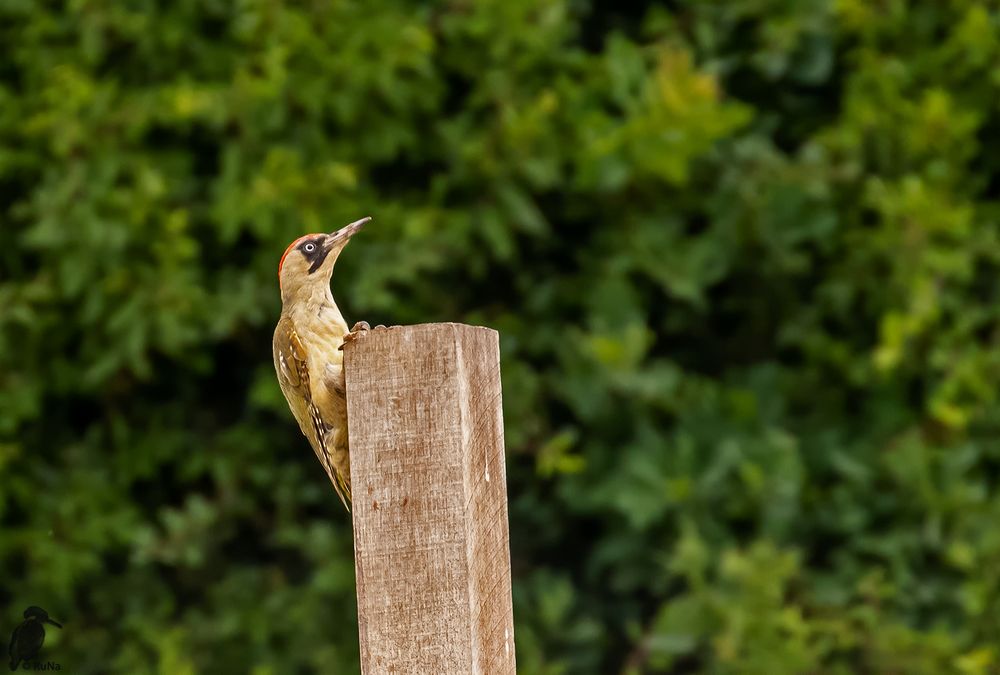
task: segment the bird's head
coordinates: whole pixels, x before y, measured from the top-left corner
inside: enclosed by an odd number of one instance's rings
[[[360,230],[371,218],[365,217],[329,234],[322,233],[305,235],[292,242],[286,249],[279,263],[278,273],[283,303],[290,298],[307,296],[317,294],[323,298],[329,291],[329,284],[333,268],[340,253],[352,236]]]
[[[55,626],[61,628],[61,624],[51,619],[45,610],[36,606],[30,606],[24,610],[23,615],[25,619],[30,621],[33,620],[43,623],[47,623]]]

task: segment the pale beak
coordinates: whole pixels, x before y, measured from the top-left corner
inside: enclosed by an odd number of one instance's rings
[[[370,217],[366,217],[357,220],[338,230],[327,235],[326,244],[328,247],[339,242],[348,240],[361,229],[367,223],[373,219]]]

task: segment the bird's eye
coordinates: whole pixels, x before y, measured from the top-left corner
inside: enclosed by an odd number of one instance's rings
[[[304,251],[310,253],[316,250],[316,244],[310,242],[310,243],[305,244],[304,249]]]

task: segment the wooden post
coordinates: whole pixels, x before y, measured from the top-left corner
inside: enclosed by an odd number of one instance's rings
[[[515,666],[498,335],[491,329],[446,323],[373,330],[345,348],[355,550],[362,674],[392,673],[514,675]]]

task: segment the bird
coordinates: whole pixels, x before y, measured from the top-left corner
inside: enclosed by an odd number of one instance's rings
[[[370,330],[368,322],[357,322],[349,332],[346,322],[331,293],[330,282],[336,261],[348,242],[372,217],[365,217],[331,233],[308,234],[295,239],[286,249],[279,262],[278,273],[282,310],[273,337],[273,359],[279,385],[293,415],[327,474],[338,496],[349,512],[351,502],[350,457],[348,444],[345,377],[343,367],[343,345]]]
[[[10,670],[14,672],[22,661],[28,661],[35,658],[43,644],[45,637],[44,622],[62,628],[61,624],[51,619],[45,610],[36,606],[30,606],[23,611],[24,621],[16,627],[12,634],[9,647],[10,665]]]

